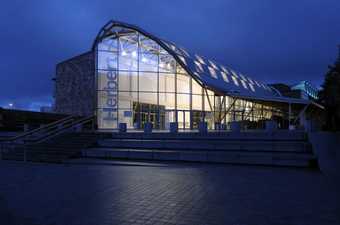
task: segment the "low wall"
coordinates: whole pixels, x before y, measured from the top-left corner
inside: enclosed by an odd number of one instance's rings
[[[327,132],[309,132],[308,134],[309,140],[312,145],[314,154],[317,156],[320,169],[323,173],[335,180],[340,185],[340,132],[335,133]]]

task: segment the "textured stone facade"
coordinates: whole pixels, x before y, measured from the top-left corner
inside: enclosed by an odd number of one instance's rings
[[[74,115],[79,115],[84,116],[93,115],[95,111],[95,67],[94,52],[88,52],[65,61],[58,64],[56,68],[56,74],[54,95],[55,99],[55,112],[60,113]]]

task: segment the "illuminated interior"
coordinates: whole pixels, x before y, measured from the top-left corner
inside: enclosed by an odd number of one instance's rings
[[[232,97],[226,93],[218,92],[212,87],[200,81],[200,73],[209,73],[210,79],[220,85],[233,85],[235,92],[246,91],[251,94],[262,91],[272,94],[272,90],[267,86],[225,67],[197,55],[191,55],[183,49],[161,40],[157,41],[134,29],[114,25],[96,44],[95,49],[96,54],[97,106],[96,114],[99,129],[117,129],[120,123],[126,123],[128,129],[143,129],[145,122],[152,122],[154,129],[169,129],[170,122],[178,122],[179,129],[197,129],[200,121],[207,121],[209,129],[214,129],[216,124],[223,124],[227,125],[232,121],[246,121],[253,126],[259,126],[256,122],[283,115],[282,109],[264,103]],[[193,69],[192,74],[188,72],[189,63]],[[192,61],[187,60],[190,56]]]

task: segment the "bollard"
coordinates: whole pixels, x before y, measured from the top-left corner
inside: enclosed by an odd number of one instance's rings
[[[226,124],[222,123],[224,124],[221,124],[221,130],[226,130],[227,128]]]
[[[215,130],[219,130],[217,131],[222,130],[222,124],[218,122],[216,122],[215,125]]]
[[[153,125],[152,123],[148,122],[147,121],[144,125],[144,133],[152,133]]]
[[[139,122],[135,122],[133,125],[134,129],[140,129],[140,123]]]
[[[170,133],[177,133],[178,131],[178,123],[176,122],[170,122]]]
[[[207,122],[199,122],[198,126],[199,130],[199,133],[204,134],[208,133],[208,129]]]
[[[232,121],[231,123],[230,121],[230,128],[232,132],[240,132],[241,130],[240,122],[236,121]]]
[[[119,132],[122,133],[126,133],[127,129],[127,124],[125,123],[119,123]]]

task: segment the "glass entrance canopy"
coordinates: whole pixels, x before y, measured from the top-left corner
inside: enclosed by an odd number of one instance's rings
[[[113,21],[104,26],[98,35],[93,47],[96,55],[96,68],[97,106],[96,110],[98,129],[117,129],[120,123],[126,123],[128,128],[141,129],[146,122],[151,122],[156,129],[168,129],[171,122],[178,122],[179,129],[197,129],[199,121],[206,121],[210,129],[214,128],[215,124],[227,124],[231,121],[238,120],[253,122],[272,118],[274,116],[284,116],[282,108],[250,100],[257,97],[279,97],[279,94],[266,85],[198,55],[190,54],[185,50],[163,40],[159,39],[135,26]]]

